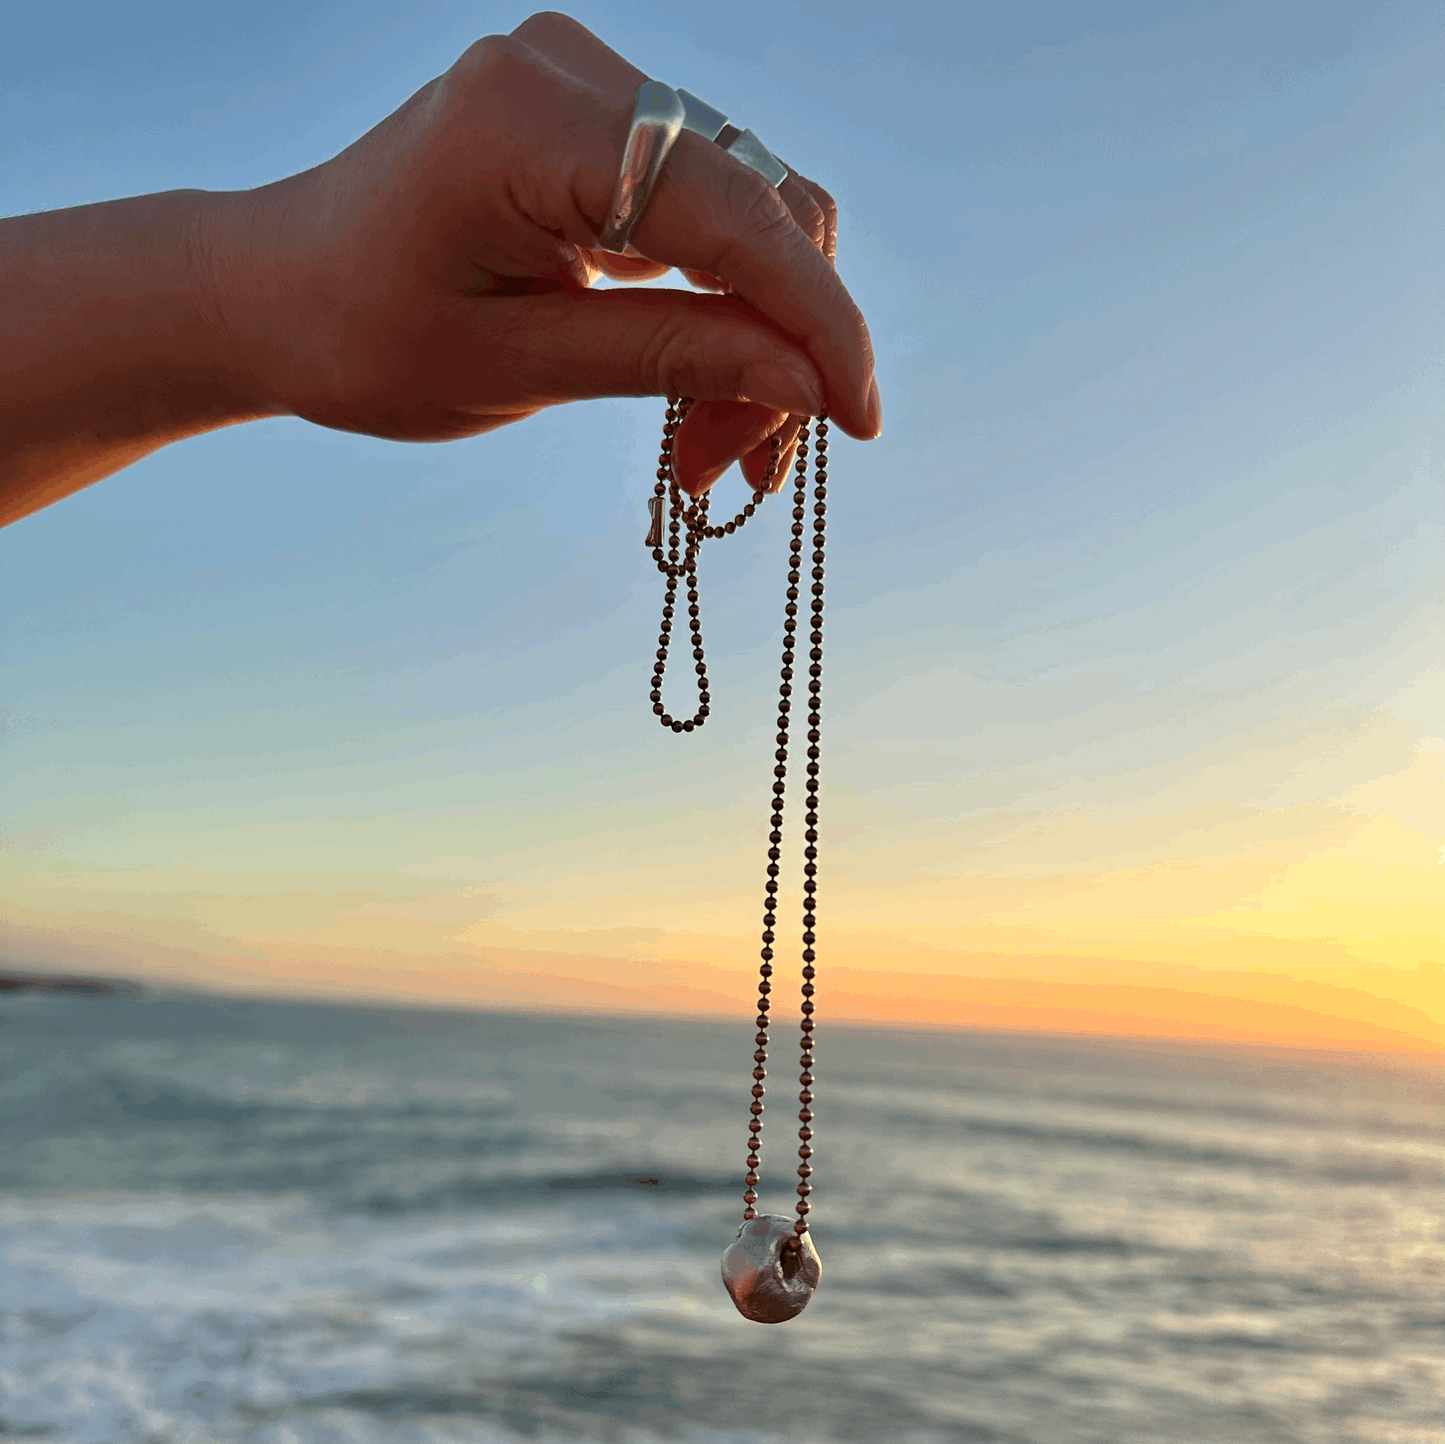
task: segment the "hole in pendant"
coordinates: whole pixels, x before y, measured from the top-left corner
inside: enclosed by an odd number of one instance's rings
[[[800,1270],[802,1262],[802,1254],[801,1247],[795,1243],[796,1235],[794,1239],[785,1244],[780,1252],[779,1264],[784,1280],[790,1280],[796,1276]]]

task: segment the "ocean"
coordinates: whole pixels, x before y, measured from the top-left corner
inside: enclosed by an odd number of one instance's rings
[[[819,1027],[814,1232],[824,1267],[819,1293],[798,1320],[768,1327],[739,1318],[720,1284],[717,1260],[739,1225],[752,1032],[745,1002],[737,1022],[368,1008],[192,997],[92,998],[15,994],[0,998],[0,1436],[72,1444],[513,1444],[1359,1444],[1445,1442],[1445,1069],[1424,1061],[1055,1037]],[[795,1125],[781,1075],[767,1115],[762,1208],[790,1210]]]

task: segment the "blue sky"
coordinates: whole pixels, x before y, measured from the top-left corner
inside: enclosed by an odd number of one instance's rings
[[[1379,915],[1430,896],[1441,686],[1441,14],[1435,5],[1287,4],[860,6],[582,5],[571,12],[648,72],[698,92],[834,191],[843,214],[839,266],[871,321],[887,417],[883,441],[837,446],[830,537],[827,784],[842,931],[889,953],[945,937],[961,969],[971,949],[1162,959],[1311,905],[1260,893],[1293,867],[1415,867],[1421,876],[1348,917],[1259,924],[1273,938],[1318,940],[1374,967],[1418,960],[1434,914],[1384,944]],[[469,442],[413,448],[276,420],[185,442],[0,535],[11,721],[6,855],[24,949],[58,958],[68,927],[234,959],[327,932],[327,899],[425,887],[476,903],[512,941],[557,925],[594,940],[637,929],[734,939],[750,934],[783,569],[781,533],[757,527],[706,554],[704,596],[716,715],[686,743],[658,734],[644,701],[658,586],[640,543],[662,405],[625,399],[575,406]],[[59,4],[12,17],[0,72],[0,212],[13,213],[174,187],[244,188],[320,163],[372,126],[482,34],[512,29],[528,12],[487,5],[264,4],[238,10],[140,4],[129,9]],[[1171,865],[1227,870],[1262,865],[1235,896],[1156,897],[1139,878]],[[1048,905],[979,912],[969,898],[1052,877]],[[1083,875],[1141,889],[1139,909],[1080,900]],[[239,892],[255,898],[252,922],[199,901]],[[1420,844],[1352,830],[1384,819]]]

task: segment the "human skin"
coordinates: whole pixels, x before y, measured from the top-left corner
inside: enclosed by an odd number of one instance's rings
[[[686,395],[698,398],[674,448],[679,483],[697,495],[738,459],[750,483],[761,481],[774,431],[790,452],[801,418],[822,412],[859,440],[882,432],[868,328],[833,267],[837,210],[823,189],[792,173],[778,191],[711,142],[684,131],[632,240],[638,256],[610,257],[596,248],[624,149],[636,86],[647,77],[569,17],[544,12],[506,36],[487,37],[353,146],[315,169],[251,191],[177,191],[0,221],[0,526],[32,513],[175,441],[235,423],[282,415],[396,440],[436,441],[480,434],[570,400],[617,395]],[[706,291],[595,289],[598,275],[649,281],[676,267]]]

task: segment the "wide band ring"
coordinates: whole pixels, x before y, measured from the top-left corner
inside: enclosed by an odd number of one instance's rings
[[[759,173],[776,189],[788,175],[788,167],[767,149],[751,130],[741,130],[729,124],[727,117],[684,89],[677,93],[685,106],[684,127],[720,145],[730,154]]]
[[[686,91],[676,91],[659,81],[648,80],[638,87],[631,124],[611,207],[599,238],[599,247],[610,252],[624,253],[655,189],[668,155],[684,127],[722,146],[730,154],[762,175],[776,189],[787,176],[789,168],[769,152],[752,132],[728,125],[727,117]]]

